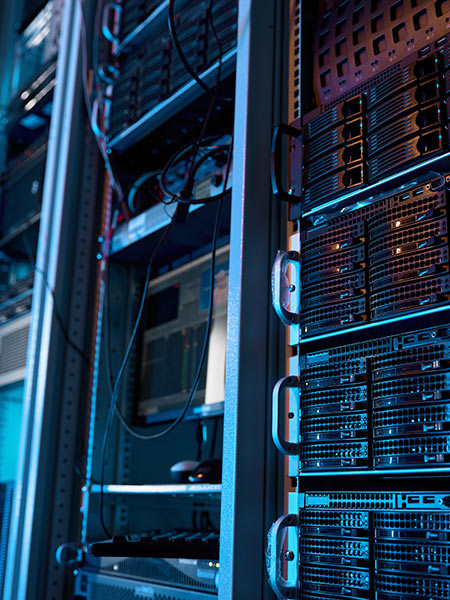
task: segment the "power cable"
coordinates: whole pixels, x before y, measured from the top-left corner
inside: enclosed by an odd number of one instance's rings
[[[120,409],[116,413],[121,423],[128,432],[133,436],[142,440],[152,440],[160,438],[164,436],[174,429],[184,418],[188,411],[197,392],[209,342],[210,331],[212,322],[213,312],[215,273],[215,264],[217,243],[224,198],[220,197],[219,203],[214,226],[212,243],[210,267],[210,281],[208,311],[207,323],[200,359],[189,396],[181,413],[171,424],[161,431],[154,434],[143,434],[134,430],[130,424],[128,423]],[[227,169],[224,181],[224,190],[226,190],[231,164],[233,144],[231,144],[227,165]],[[107,367],[111,371],[110,358],[106,360]],[[108,317],[105,321],[105,326],[109,327]],[[109,337],[109,333],[104,337]],[[108,352],[109,358],[110,352]]]
[[[163,168],[158,181],[162,192],[167,196],[172,196],[172,201],[177,201],[186,204],[206,204],[217,200],[222,196],[226,194],[228,190],[224,190],[219,194],[197,199],[190,197],[186,197],[185,191],[178,196],[169,189],[165,182],[168,172],[176,162],[194,143],[190,142],[172,156]],[[201,156],[195,163],[191,171],[190,178],[192,183],[187,183],[184,189],[188,188],[192,188],[195,176],[200,167],[210,158],[222,154],[227,150],[229,151],[230,145],[220,144],[210,150]],[[217,133],[207,139],[215,138],[221,134]]]
[[[117,403],[122,377],[134,344],[141,319],[147,295],[152,265],[155,257],[165,240],[173,224],[176,213],[165,229],[149,260],[142,296],[137,316],[127,348],[114,383],[106,421],[102,444],[101,459],[100,496],[100,519],[102,527],[107,537],[111,538],[112,536],[104,521],[104,488],[106,452],[114,415],[120,413],[120,421],[132,435],[141,439],[152,440],[160,438],[166,435],[171,431],[183,420],[189,409],[197,391],[208,347],[213,314],[216,252],[217,243],[224,198],[224,194],[221,194],[215,221],[212,244],[210,268],[210,282],[208,316],[206,330],[201,354],[194,380],[188,399],[181,413],[171,424],[161,431],[151,435],[144,435],[134,431],[129,425],[120,410],[117,411]],[[210,120],[215,101],[219,97],[216,92],[220,78],[223,55],[221,46],[212,21],[212,10],[213,0],[209,0],[208,17],[215,35],[219,50],[219,62],[214,94],[207,86],[208,93],[212,96],[200,134],[195,144],[187,179],[182,195],[186,199],[191,195],[197,155],[199,147],[203,138]],[[197,80],[197,76],[186,62],[181,58],[183,54],[176,35],[175,29],[171,27],[170,23],[174,24],[173,13],[173,0],[169,4],[169,26],[171,30],[171,34],[182,61],[189,73]],[[230,170],[233,142],[232,137],[229,152],[223,190],[225,193]],[[87,85],[85,85],[85,98],[88,98]]]
[[[171,220],[164,230],[148,261],[147,269],[142,296],[138,311],[126,351],[121,363],[113,388],[113,393],[110,400],[102,443],[101,457],[100,518],[102,527],[107,537],[112,537],[104,521],[103,509],[104,507],[104,487],[105,471],[106,451],[114,415],[123,375],[131,353],[137,334],[145,305],[152,267],[155,257],[165,241],[172,227],[173,221]]]
[[[54,313],[57,323],[58,323],[65,340],[68,345],[73,348],[86,364],[88,366],[90,366],[91,362],[84,351],[73,341],[64,323],[55,292],[48,280],[47,275],[44,270],[37,266],[31,249],[26,231],[23,238],[26,253],[30,264],[33,271],[40,273],[43,279],[45,286],[52,296],[53,302]]]
[[[87,77],[88,71],[88,54],[87,31],[84,9],[85,0],[79,0],[81,7],[81,30],[82,42],[81,46],[82,52],[82,82],[83,94],[90,127],[96,141],[110,179],[111,185],[116,193],[120,203],[123,203],[124,195],[120,183],[114,173],[108,153],[105,134],[94,119]],[[94,68],[94,91],[100,87],[97,84],[97,75]],[[99,4],[97,4],[95,19],[96,23],[98,20]],[[103,104],[103,98],[99,97],[101,107]],[[98,33],[94,32],[94,39]]]

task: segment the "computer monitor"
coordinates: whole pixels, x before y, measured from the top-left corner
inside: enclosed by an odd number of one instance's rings
[[[149,287],[141,341],[141,352],[137,410],[137,423],[144,424],[173,419],[182,410],[189,396],[198,366],[205,336],[208,314],[211,254],[206,254],[154,279]],[[197,392],[187,417],[200,417],[217,414],[223,411],[224,393],[228,282],[228,245],[216,251],[213,321],[210,334],[208,351]]]

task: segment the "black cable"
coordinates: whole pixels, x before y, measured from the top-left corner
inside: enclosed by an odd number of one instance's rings
[[[163,193],[179,202],[187,204],[206,204],[218,200],[226,194],[228,190],[224,190],[220,193],[213,196],[197,199],[183,197],[183,193],[180,197],[170,191],[164,182],[166,178],[168,170],[172,167],[175,162],[191,144],[190,142],[188,145],[171,157],[162,170],[159,180],[159,184]],[[230,145],[220,145],[207,152],[196,161],[192,169],[190,177],[192,182],[194,181],[195,175],[203,163],[210,158],[227,151],[230,152]]]
[[[216,95],[220,80],[222,67],[223,53],[214,25],[212,15],[213,4],[214,0],[209,0],[207,11],[208,20],[214,32],[219,53],[219,58],[214,93],[211,98],[205,118],[198,138],[194,146],[185,187],[179,196],[185,200],[191,198],[193,189],[193,172],[199,148],[204,137],[210,120],[216,99]],[[179,204],[175,213],[175,218],[182,221],[185,220],[187,212],[185,207],[181,207]],[[188,67],[188,72],[196,76]],[[176,32],[174,27],[175,39],[178,41],[176,37]],[[173,5],[172,7],[172,22],[173,20]],[[177,197],[172,197],[173,202]],[[178,50],[181,51],[181,46]]]
[[[195,141],[190,140],[173,154],[169,159],[161,171],[158,181],[162,180],[162,187],[160,183],[161,191],[168,196],[175,196],[165,187],[164,180],[168,171],[175,163],[178,160],[191,148],[195,149],[196,144],[201,145],[202,141],[205,149],[209,150],[209,149],[213,150],[217,147],[227,148],[229,144],[220,144],[220,146],[214,145],[213,142],[227,135],[231,135],[230,130],[218,130],[207,136],[201,134]],[[191,164],[195,165],[195,159],[193,162],[191,156]],[[204,124],[205,124],[208,114],[205,115]],[[191,167],[186,171],[190,174]]]
[[[104,489],[105,468],[106,452],[114,414],[120,389],[122,378],[134,344],[142,317],[150,280],[151,271],[154,260],[157,254],[167,237],[173,224],[173,220],[171,220],[164,230],[160,238],[151,255],[148,263],[144,287],[138,312],[133,328],[127,348],[114,383],[113,392],[109,404],[102,444],[101,456],[100,515],[100,519],[102,527],[107,537],[112,537],[104,521],[103,509],[104,509]]]
[[[26,231],[23,236],[23,240],[29,263],[34,271],[40,273],[44,281],[46,287],[51,293],[53,300],[54,311],[55,317],[59,325],[67,344],[73,348],[80,356],[87,366],[90,366],[90,361],[85,353],[71,338],[63,321],[55,293],[48,280],[46,273],[41,268],[37,267],[35,261],[31,248],[27,233]]]
[[[183,420],[191,405],[197,390],[209,342],[210,329],[212,324],[215,276],[215,257],[220,223],[223,205],[223,198],[220,198],[214,226],[211,254],[210,271],[210,282],[207,325],[199,362],[190,393],[187,401],[180,415],[167,427],[163,430],[155,434],[143,434],[136,432],[126,420],[123,414],[120,410],[116,411],[119,417],[121,423],[130,434],[142,440],[153,440],[162,437],[171,431]],[[232,137],[224,182],[224,189],[226,189],[230,170],[233,145],[233,139]]]
[[[190,65],[182,49],[177,35],[174,16],[174,8],[175,0],[169,0],[168,13],[168,24],[171,38],[178,55],[186,70],[191,76],[208,95],[212,96],[216,99],[228,102],[233,100],[233,97],[227,97],[217,94],[217,84],[214,90],[208,87],[202,79],[201,79]],[[212,22],[211,14],[212,9],[210,4],[208,8],[208,19],[211,24]],[[212,24],[213,33],[216,39],[216,44],[219,41],[216,30]],[[223,55],[221,51],[220,56],[220,61]]]
[[[148,289],[151,269],[154,258],[167,236],[173,223],[173,217],[161,237],[150,258],[144,286],[144,291],[135,323],[127,349],[115,381],[107,416],[102,445],[100,497],[100,519],[102,527],[107,537],[112,537],[104,521],[104,480],[107,445],[112,425],[114,413],[120,413],[122,425],[126,424],[127,430],[138,438],[148,440],[157,439],[166,435],[171,431],[183,420],[191,405],[197,391],[208,347],[213,314],[216,250],[224,197],[222,193],[220,198],[214,228],[211,254],[210,275],[210,288],[207,324],[201,355],[194,381],[186,404],[179,416],[167,427],[156,434],[144,436],[133,431],[126,421],[121,411],[117,411],[117,402],[121,380],[133,346],[141,319]],[[212,97],[199,137],[195,145],[185,189],[189,196],[198,149],[203,138],[211,116],[215,101],[219,96],[206,87]],[[223,54],[212,20],[212,8],[213,0],[210,0],[208,8],[208,17],[218,43],[219,51],[219,62],[215,89],[216,93],[220,78]],[[181,47],[176,36],[175,28],[171,28],[171,33],[181,59],[188,71],[197,81],[197,76],[183,60]],[[223,190],[225,193],[230,171],[233,143],[232,136],[229,152]],[[173,0],[169,4],[169,21],[173,22]]]
[[[110,296],[109,273],[110,266],[108,265],[105,275],[105,288],[104,311],[104,328],[103,326],[104,336],[105,362],[107,383],[110,396],[113,394],[114,381],[112,363],[111,357],[110,338],[109,332],[111,327],[110,318]],[[146,439],[145,435],[132,429],[122,411],[120,405],[116,402],[115,410],[116,414],[122,426],[127,430],[129,434],[138,439]]]
[[[62,333],[65,339],[67,344],[73,348],[79,355],[86,364],[88,366],[90,366],[91,362],[85,353],[71,338],[66,328],[61,315],[58,305],[55,293],[48,280],[46,275],[44,271],[35,265],[32,267],[35,271],[40,273],[43,278],[46,287],[50,292],[52,296],[53,300],[54,311],[55,317],[58,323]]]
[[[213,310],[213,300],[216,250],[219,226],[220,222],[223,204],[223,199],[220,199],[216,217],[210,266],[211,271],[210,280],[210,289],[208,313],[207,324],[200,359],[189,396],[183,409],[177,418],[169,425],[164,429],[154,434],[150,434],[146,435],[135,432],[122,416],[121,422],[126,424],[126,429],[131,433],[140,439],[149,440],[154,440],[163,437],[173,430],[184,418],[188,411],[196,394],[200,380],[201,374],[204,364],[209,343],[210,331],[212,322]]]

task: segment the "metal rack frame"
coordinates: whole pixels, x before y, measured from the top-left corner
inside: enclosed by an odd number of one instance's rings
[[[88,395],[87,371],[79,355],[70,347],[61,352],[64,342],[56,321],[51,288],[63,310],[68,331],[78,344],[86,348],[99,333],[90,331],[89,325],[94,319],[90,290],[96,269],[96,228],[100,217],[98,179],[102,167],[92,137],[78,126],[84,112],[81,99],[80,58],[80,0],[66,0],[58,64],[58,71],[47,161],[37,265],[47,276],[47,281],[37,272],[34,292],[21,451],[9,550],[5,599],[61,598],[71,590],[71,572],[58,564],[55,555],[57,545],[79,539],[81,486],[75,476],[78,432],[82,432]],[[284,10],[276,0],[239,0],[235,131],[231,232],[230,279],[222,486],[197,487],[195,492],[202,496],[221,496],[221,578],[219,600],[273,597],[267,585],[263,561],[265,533],[283,498],[277,479],[281,461],[270,441],[269,392],[279,372],[282,353],[278,343],[279,333],[276,318],[270,311],[270,263],[283,235],[283,208],[272,202],[268,177],[260,177],[268,168],[271,133],[280,111],[281,77],[276,48],[281,45]],[[191,486],[107,486],[105,493],[127,496],[153,493],[192,495]],[[78,185],[79,172],[83,173],[83,185]],[[91,494],[100,491],[93,485]]]

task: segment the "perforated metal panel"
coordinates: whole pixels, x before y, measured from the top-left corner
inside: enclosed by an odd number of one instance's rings
[[[28,338],[30,323],[30,314],[25,315],[8,322],[0,327],[0,386],[16,382],[24,379],[28,344]]]
[[[409,55],[412,49],[420,49],[439,40],[446,35],[450,6],[445,0],[422,2],[412,2],[393,0],[376,0],[370,1],[356,0],[338,1],[329,0],[323,3],[323,10],[316,35],[314,77],[320,103],[325,104],[388,69],[384,76],[392,80],[392,73],[398,61]]]

